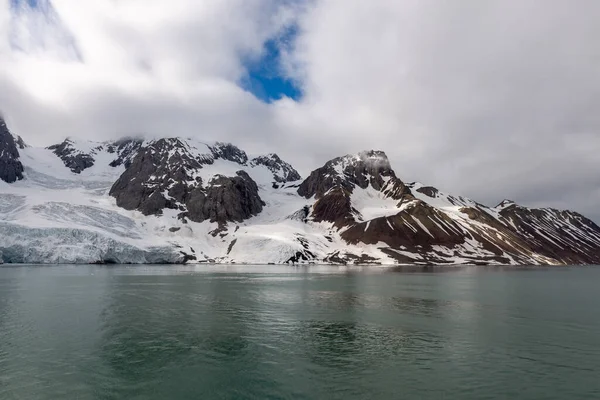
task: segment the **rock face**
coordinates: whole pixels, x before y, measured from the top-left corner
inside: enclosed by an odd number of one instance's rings
[[[79,174],[84,170],[93,166],[94,164],[94,158],[89,154],[82,153],[76,150],[71,140],[67,139],[59,144],[49,146],[48,149],[52,150],[58,157],[62,159],[64,164],[73,172]]]
[[[353,192],[358,189],[366,189],[370,187],[377,191],[381,192],[384,197],[395,200],[399,203],[412,200],[410,191],[401,180],[396,177],[384,152],[380,151],[367,151],[354,156],[349,155],[331,160],[322,167],[312,172],[308,178],[301,183],[298,189],[298,194],[308,199],[314,197],[316,201],[313,207],[312,217],[315,222],[325,221],[332,222],[339,228],[355,222],[358,211],[353,207],[350,199]]]
[[[201,178],[203,167],[214,164],[216,160],[223,159],[244,166],[248,165],[248,158],[245,152],[230,144],[217,143],[202,150],[181,139],[171,138],[157,140],[140,149],[127,168],[110,190],[110,195],[115,197],[119,206],[131,210],[138,210],[147,215],[161,215],[165,209],[178,210],[180,218],[198,222],[208,220],[222,224],[231,221],[242,221],[260,213],[264,204],[258,193],[258,186],[245,171],[235,171],[235,176],[216,175],[206,182]]]
[[[308,178],[302,182],[298,189],[300,195],[307,198],[314,196],[319,199],[328,191],[334,187],[338,187],[350,192],[356,187],[364,189],[370,185],[377,190],[388,192],[389,196],[399,200],[404,195],[410,193],[400,179],[396,178],[385,153],[381,151],[367,151],[354,155],[349,155],[331,160],[322,167],[312,172]]]
[[[473,264],[536,264],[540,263],[561,264],[596,264],[600,262],[600,228],[591,221],[576,213],[551,209],[531,209],[517,205],[507,199],[492,209],[468,199],[443,194],[433,187],[419,186],[412,191],[420,196],[395,215],[377,218],[367,222],[351,224],[340,234],[347,242],[368,244],[385,243],[388,247],[385,252],[402,263],[421,263],[442,264],[459,259]]]
[[[514,203],[503,202],[498,207],[501,221],[507,226],[535,253],[543,254],[548,257],[557,260],[565,264],[600,264],[599,244],[600,240],[600,229],[594,222],[575,212],[558,210],[549,208],[537,209],[531,209],[519,206]]]
[[[142,146],[144,140],[131,138],[126,138],[113,142],[88,142],[80,144],[70,139],[66,139],[61,143],[47,147],[63,161],[64,165],[74,173],[79,174],[83,171],[95,165],[97,155],[103,152],[114,154],[115,158],[109,165],[112,167],[117,167],[121,165],[128,165],[133,157]]]
[[[213,222],[225,223],[229,221],[240,222],[260,213],[265,204],[261,199],[258,193],[258,188],[256,184],[246,172],[242,171],[238,171],[236,177],[217,176],[210,181],[206,189],[201,188],[197,188],[191,192],[186,201],[188,212],[186,215],[191,220],[197,222],[202,222],[207,219]]]
[[[12,183],[23,178],[24,167],[19,159],[20,158],[18,148],[24,148],[25,144],[20,137],[15,138],[9,130],[3,118],[0,115],[0,179],[8,183]]]
[[[191,190],[201,186],[202,181],[199,176],[194,176],[193,171],[202,168],[202,164],[210,161],[193,157],[183,141],[176,139],[160,139],[142,148],[131,161],[129,166],[111,188],[110,195],[116,198],[117,205],[129,210],[138,210],[147,215],[153,215],[160,214],[165,208],[178,209],[178,203],[184,202]]]
[[[300,174],[288,163],[284,161],[276,154],[272,153],[265,156],[261,156],[254,158],[249,163],[254,166],[259,165],[264,165],[273,173],[275,183],[283,183],[297,181],[301,179]]]
[[[106,150],[108,153],[115,154],[116,158],[109,164],[112,167],[117,167],[122,165],[126,167],[125,168],[129,167],[133,159],[142,146],[144,142],[142,139],[136,138],[124,138],[117,141],[110,143],[106,144]]]
[[[466,198],[444,194],[434,187],[417,184],[405,184],[397,178],[383,152],[371,151],[333,159],[312,173],[298,188],[298,194],[308,199],[315,199],[305,220],[316,222],[330,222],[347,244],[359,246],[375,246],[399,263],[420,263],[433,264],[456,263],[495,264],[562,263],[567,264],[600,263],[600,228],[591,221],[576,213],[549,209],[531,209],[519,206],[507,199],[492,209]],[[328,255],[327,259],[350,262],[364,255],[335,253]],[[379,204],[380,209],[373,213],[359,204],[366,197],[371,204]],[[391,207],[385,204],[392,199],[398,202]]]
[[[241,165],[246,165],[248,158],[246,153],[235,146],[229,143],[218,142],[214,145],[209,147],[215,159],[222,159],[230,161],[235,162]]]

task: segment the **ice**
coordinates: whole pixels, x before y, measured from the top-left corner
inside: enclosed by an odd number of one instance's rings
[[[3,262],[44,264],[57,263],[93,263],[97,262],[120,263],[170,263],[181,262],[182,256],[169,247],[157,247],[141,248],[117,241],[102,234],[82,229],[54,228],[31,228],[9,223],[0,222],[0,250]]]
[[[120,236],[137,239],[143,238],[138,231],[135,221],[116,212],[96,207],[55,202],[49,202],[44,204],[32,207],[33,211],[48,220],[63,224],[71,224],[97,228],[114,234]]]
[[[8,218],[10,214],[14,213],[18,209],[22,208],[25,202],[25,196],[21,196],[12,194],[0,193],[0,218],[4,219]]]

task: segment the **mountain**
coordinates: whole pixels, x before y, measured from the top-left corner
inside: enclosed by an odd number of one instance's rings
[[[18,150],[19,146],[22,150],[25,146],[21,138],[13,136],[10,132],[3,118],[0,115],[0,179],[6,182],[11,183],[23,179],[23,166],[19,159],[20,155]]]
[[[252,156],[232,144],[174,137],[154,140],[127,138],[112,142],[94,142],[69,139],[47,148],[30,147],[10,132],[4,121],[0,118],[0,262],[17,263],[179,263],[183,262],[256,263],[312,262],[317,263],[406,264],[600,264],[600,227],[578,213],[551,209],[531,209],[506,200],[494,207],[485,206],[467,198],[450,195],[420,183],[405,183],[397,176],[383,151],[367,151],[332,159],[303,179],[293,167],[275,154]]]

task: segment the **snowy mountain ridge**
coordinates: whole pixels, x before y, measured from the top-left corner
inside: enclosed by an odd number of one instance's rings
[[[69,139],[48,148],[30,147],[11,133],[0,117],[0,260],[9,263],[147,263],[213,262],[218,263],[281,263],[285,262],[363,264],[581,264],[600,263],[600,227],[578,213],[548,209],[530,209],[506,200],[494,207],[485,206],[467,198],[450,195],[420,183],[405,183],[395,174],[385,153],[371,150],[332,159],[303,179],[293,167],[273,153],[251,157],[232,144],[174,137],[151,140],[127,138],[112,142],[88,142]]]

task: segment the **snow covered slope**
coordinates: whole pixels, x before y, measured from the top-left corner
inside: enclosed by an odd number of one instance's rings
[[[114,142],[99,143],[68,140],[45,149],[28,147],[0,122],[0,179],[0,261],[9,262],[44,263],[176,263],[181,262],[254,263],[314,262],[395,264],[399,263],[444,264],[549,264],[600,263],[600,228],[577,213],[547,209],[530,209],[505,201],[495,207],[488,207],[466,198],[449,195],[419,183],[404,184],[395,174],[384,152],[370,151],[336,158],[315,170],[303,181],[293,167],[274,154],[252,157],[233,145],[224,143],[204,143],[193,139],[170,138],[148,141],[129,138]]]

